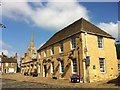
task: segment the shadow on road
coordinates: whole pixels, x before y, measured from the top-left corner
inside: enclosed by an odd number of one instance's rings
[[[120,86],[120,75],[115,79],[111,80],[106,83],[111,84],[109,83],[114,84],[117,86]]]

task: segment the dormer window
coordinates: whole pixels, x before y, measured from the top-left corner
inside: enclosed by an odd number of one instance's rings
[[[51,55],[55,54],[54,53],[54,47],[52,45],[51,50]]]

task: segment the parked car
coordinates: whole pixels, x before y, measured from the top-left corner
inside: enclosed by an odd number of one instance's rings
[[[25,77],[26,76],[29,76],[28,72],[24,72]]]
[[[38,75],[38,73],[37,72],[33,72],[33,77],[37,77]]]

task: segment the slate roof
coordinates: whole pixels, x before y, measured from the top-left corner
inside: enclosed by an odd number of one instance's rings
[[[109,34],[99,28],[86,20],[82,18],[78,20],[64,28],[53,35],[43,46],[38,49],[38,51],[44,49],[49,46],[58,42],[74,35],[81,32],[86,32],[92,34],[98,35],[110,38],[114,38],[113,39],[115,38],[113,37]]]

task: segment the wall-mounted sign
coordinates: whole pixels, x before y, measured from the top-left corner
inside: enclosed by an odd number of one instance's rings
[[[89,66],[90,64],[90,56],[86,56],[86,65]]]
[[[88,51],[86,46],[85,48],[84,46],[84,52],[87,52]]]

